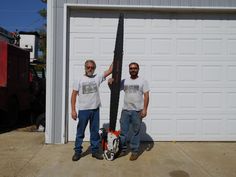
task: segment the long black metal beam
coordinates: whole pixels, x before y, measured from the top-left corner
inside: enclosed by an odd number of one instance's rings
[[[119,103],[120,91],[121,75],[122,69],[123,55],[123,51],[124,31],[124,15],[122,14],[120,14],[119,19],[116,37],[115,48],[114,52],[113,65],[112,78],[114,79],[112,84],[111,86],[111,90],[110,109],[110,122],[109,127],[111,131],[115,131],[116,126],[117,116]]]

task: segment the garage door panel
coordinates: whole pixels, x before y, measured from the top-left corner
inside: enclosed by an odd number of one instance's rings
[[[146,128],[150,131],[151,136],[153,136],[158,137],[158,140],[163,140],[162,138],[166,139],[171,140],[175,139],[175,120],[173,116],[169,115],[154,114],[154,118],[152,119],[151,120],[150,127]]]
[[[129,14],[125,16],[128,18],[125,18],[125,22],[124,24],[128,31],[127,32],[129,32],[129,30],[135,29],[136,31],[136,28],[139,32],[143,31],[146,25],[146,21],[148,20],[142,19],[145,17],[139,14]]]
[[[198,140],[205,140],[209,139],[216,140],[229,140],[229,137],[232,138],[232,135],[235,135],[235,131],[230,124],[235,122],[235,119],[228,119],[225,123],[225,117],[213,114],[207,116],[195,114],[168,114],[161,115],[163,114],[157,114],[154,116],[158,119],[152,119],[151,124],[151,133],[154,137],[158,137],[158,140],[164,140],[173,141],[177,140],[182,141],[187,139]]]
[[[152,91],[150,101],[150,105],[152,105],[152,108],[155,109],[167,111],[168,109],[172,109],[174,106],[174,95],[171,89],[169,92],[167,89],[162,90],[164,91],[158,90],[160,91],[156,92],[153,89]]]
[[[208,89],[208,91],[205,91],[201,93],[202,101],[201,100],[202,106],[202,108],[205,109],[221,109],[223,105],[224,102],[223,97],[223,92],[217,91],[219,92]]]
[[[75,121],[71,120],[71,117],[69,113],[68,116],[70,118],[68,122],[69,132],[69,141],[75,141],[76,133],[78,121],[79,120]]]
[[[225,29],[226,33],[230,34],[235,32],[236,28],[236,24],[235,20],[227,20],[229,21],[225,21]]]
[[[184,63],[180,65],[176,65],[176,79],[178,82],[185,83],[187,82],[188,84],[191,83],[198,82],[198,75],[199,75],[198,71],[199,71],[198,67],[199,67],[198,65],[193,63],[194,64],[186,63],[184,66]]]
[[[151,104],[153,109],[157,111],[162,111],[181,113],[185,112],[190,113],[190,112],[197,113],[205,113],[209,112],[210,113],[214,112],[221,113],[225,113],[227,112],[231,114],[235,113],[236,103],[235,99],[236,92],[231,89],[227,89],[219,88],[220,89],[212,88],[199,89],[197,88],[159,88],[151,90],[150,106]]]
[[[128,36],[125,40],[125,46],[124,55],[130,56],[134,56],[145,55],[146,51],[146,40],[145,38],[141,38],[137,36],[138,37],[128,38]]]
[[[173,75],[174,71],[174,69],[173,65],[167,63],[164,65],[165,64],[159,65],[155,65],[155,64],[151,67],[151,71],[152,75],[151,76],[153,82],[158,81],[156,82],[161,81],[169,82],[173,81],[174,77]]]
[[[110,18],[116,18],[118,13],[114,13],[112,12],[104,14],[102,11],[86,10],[81,10],[83,9],[77,10],[75,9],[70,11],[70,20],[75,20],[73,21],[78,23],[73,23],[73,26],[78,26],[80,27],[78,28],[82,28],[85,26],[80,26],[81,24],[83,25],[83,21],[86,25],[86,20],[89,21],[91,20],[91,23],[94,23],[97,22],[97,19],[104,21],[109,21]],[[79,23],[80,25],[76,25]],[[95,18],[95,22],[94,21]]]
[[[139,75],[144,77],[148,80],[150,87],[150,101],[148,115],[144,122],[142,130],[142,140],[148,140],[148,139],[168,141],[177,140],[183,141],[204,140],[236,140],[235,124],[236,104],[236,65],[235,56],[236,36],[235,32],[236,26],[236,15],[212,14],[213,15],[198,13],[189,14],[126,12],[125,17],[124,52],[122,77],[129,76],[128,64],[133,61],[140,63],[140,71]],[[84,70],[84,59],[91,58],[97,62],[97,73],[102,72],[108,68],[113,58],[118,17],[118,13],[102,11],[85,11],[74,11],[70,20],[70,70],[69,90],[72,91],[72,84],[75,79],[83,74]],[[101,113],[101,127],[108,124],[109,120],[110,91],[105,80],[100,89],[102,102]],[[76,122],[69,120],[69,140],[73,141],[75,136]],[[123,91],[121,94],[118,113],[117,128],[119,130],[119,122],[120,114],[123,103]],[[89,133],[86,129],[86,140],[89,140]],[[68,97],[69,106],[70,101]]]
[[[208,19],[210,20],[203,20],[202,23],[202,28],[203,32],[208,33],[216,33],[223,32],[224,28],[224,24],[223,26],[224,21],[216,20],[212,20]]]
[[[72,11],[70,21],[71,24],[74,24],[70,27],[70,31],[71,33],[76,32],[74,33],[82,32],[99,33],[103,33],[104,35],[104,32],[109,33],[111,33],[111,31],[116,31],[117,27],[117,17],[119,13],[116,12],[112,13],[113,12],[106,14],[99,12],[90,11],[86,11],[80,10],[82,11]],[[96,31],[93,30],[96,29]]]
[[[183,137],[188,138],[193,138],[197,136],[199,136],[199,128],[201,127],[199,123],[199,119],[198,116],[194,115],[191,116],[191,118],[189,118],[189,115],[179,115],[177,116],[176,117],[176,139],[178,139],[178,137],[183,138]]]
[[[71,85],[72,87],[73,82],[77,80],[75,79],[77,79],[79,75],[83,75],[84,73],[84,64],[76,62],[71,62],[73,63],[70,68],[69,75],[71,79],[71,82],[69,82]]]
[[[160,35],[159,38],[156,34],[155,36],[152,36],[152,38],[150,40],[151,51],[149,55],[155,56],[155,55],[159,56],[157,55],[169,55],[169,56],[173,55],[174,47],[174,41],[171,37],[167,35],[166,38],[164,35]]]
[[[157,66],[153,61],[151,68],[151,84],[154,88],[157,83],[162,87],[166,86],[167,87],[171,87],[171,84],[176,87],[213,87],[211,88],[220,87],[235,87],[235,76],[236,70],[235,65],[231,65],[232,62],[184,62],[186,61],[181,62],[181,65],[167,62],[161,62],[161,60]]]
[[[204,37],[202,40],[202,54],[205,55],[223,55],[224,53],[224,48],[225,50],[223,43],[223,39],[215,36],[211,36],[207,37]]]
[[[225,72],[227,72],[226,76],[227,76],[226,80],[231,83],[236,83],[236,62],[235,65],[229,65],[231,64],[227,65],[227,71]]]
[[[82,55],[88,56],[89,55],[94,55],[95,49],[96,40],[95,36],[90,34],[91,35],[85,35],[71,34],[70,47],[70,56],[73,58],[77,58],[81,56]]]
[[[224,76],[223,73],[223,69],[224,69],[222,65],[220,64],[216,65],[218,64],[206,64],[208,65],[204,65],[200,66],[202,67],[202,81],[205,82],[222,82],[224,78],[222,77]]]
[[[96,25],[97,21],[94,21],[94,20],[96,13],[90,14],[89,16],[89,13],[76,12],[72,11],[71,14],[70,20],[70,24],[74,24],[72,25],[70,25],[70,33],[76,32],[75,33],[82,31],[88,30],[91,31],[95,31],[92,29],[96,28]],[[78,18],[79,17],[81,18]]]
[[[116,30],[117,20],[116,21],[117,17],[117,16],[118,15],[114,14],[110,17],[108,18],[105,14],[103,15],[98,16],[100,17],[95,17],[100,19],[98,19],[99,23],[98,24],[101,29],[99,30],[106,30],[106,28],[109,28],[111,30]],[[110,30],[109,32],[111,32]]]
[[[215,111],[215,113],[218,112],[225,112],[224,105],[225,107],[225,96],[224,89],[220,88],[205,88],[200,90],[200,95],[199,95],[201,99],[200,106],[200,108],[204,111],[209,112],[211,113]]]
[[[177,92],[176,95],[176,105],[177,109],[197,109],[198,107],[198,93],[193,91],[185,91],[183,92]]]
[[[189,57],[199,55],[200,53],[200,40],[198,38],[194,38],[194,36],[184,36],[180,38],[177,38],[176,41],[176,48],[177,46],[176,51],[177,55],[188,55]]]
[[[109,92],[104,92],[106,91],[103,89],[99,89],[104,91],[103,92],[102,91],[100,95],[101,97],[102,98],[107,98],[107,100],[110,100],[110,91],[109,91],[108,90],[109,88],[106,90]],[[103,108],[108,110],[110,106],[110,102],[102,100],[102,106]],[[104,83],[103,86],[105,85]]]
[[[215,137],[213,136],[220,136],[222,135],[224,131],[223,130],[224,127],[221,125],[224,125],[223,118],[222,118],[218,116],[214,115],[214,117],[208,116],[207,118],[203,117],[202,122],[202,132],[203,136],[209,137],[211,136]]]
[[[231,56],[236,56],[236,52],[235,48],[236,44],[236,37],[234,38],[228,38],[227,41],[227,54]]]
[[[73,51],[75,56],[77,56],[81,54],[83,55],[87,55],[88,54],[93,55],[95,50],[94,51],[95,46],[94,46],[96,42],[94,37],[76,37],[78,38],[74,38],[73,45],[72,44]]]
[[[150,18],[152,18],[150,21],[151,29],[154,33],[154,29],[161,30],[159,31],[155,31],[156,33],[159,32],[168,32],[168,31],[173,29],[173,20],[171,20],[165,16],[164,15],[164,19],[163,16],[155,15],[154,15]],[[164,30],[169,30],[167,31]]]
[[[190,29],[195,29],[199,28],[199,22],[201,21],[197,21],[190,19],[178,19],[180,20],[176,20],[176,27],[181,29],[181,33],[182,31],[182,30],[186,28],[188,29],[192,28]]]
[[[106,34],[102,35],[94,34],[81,33],[83,34],[77,33],[73,33],[71,34],[70,49],[70,54],[71,58],[76,60],[79,58],[83,57],[90,58],[94,58],[94,56],[104,59],[109,59],[113,58],[113,54],[115,42],[115,35],[113,34]]]
[[[95,29],[95,23],[93,19],[91,18],[81,18],[79,19],[75,17],[71,17],[70,19],[70,23],[73,23],[74,25],[70,27],[70,30],[71,34],[73,32],[77,32],[81,30],[90,29],[91,31],[94,27]]]
[[[226,103],[227,109],[231,110],[232,111],[236,111],[236,91],[227,91],[226,94]]]
[[[232,137],[236,135],[236,131],[235,127],[236,123],[236,118],[233,116],[229,117],[231,116],[227,116],[228,118],[226,122],[226,135],[230,136],[228,137],[232,136]]]
[[[99,44],[100,48],[100,51],[102,56],[107,55],[111,56],[110,55],[112,50],[113,51],[114,49],[114,44],[115,46],[114,41],[115,41],[113,36],[113,39],[112,37],[108,38],[108,37],[106,38],[101,38],[100,41],[100,46]]]

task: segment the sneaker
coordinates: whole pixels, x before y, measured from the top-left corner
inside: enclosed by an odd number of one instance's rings
[[[104,159],[102,154],[96,153],[92,153],[92,157],[98,159],[99,160],[103,160]]]
[[[138,153],[132,153],[129,160],[132,161],[138,160],[136,159],[139,157]]]
[[[81,158],[81,154],[75,153],[72,158],[72,161],[77,161]]]

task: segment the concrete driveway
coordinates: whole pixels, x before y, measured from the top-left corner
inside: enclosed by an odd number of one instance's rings
[[[142,143],[140,155],[136,161],[129,161],[130,154],[124,157],[118,158],[113,161],[108,161],[104,160],[100,161],[92,158],[89,149],[89,142],[84,143],[84,156],[78,161],[74,163],[71,159],[73,152],[73,142],[63,145],[48,145],[44,144],[44,132],[34,132],[30,130],[16,130],[6,133],[0,134],[0,176],[3,177],[113,177],[111,176],[120,177],[206,177],[236,177],[236,142],[164,142]]]

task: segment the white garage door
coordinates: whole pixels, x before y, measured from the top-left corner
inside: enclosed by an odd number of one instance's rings
[[[236,23],[236,16],[232,14],[228,15],[220,14],[216,15],[210,14],[143,13],[139,12],[133,13],[129,12],[125,14],[125,27],[124,54],[123,77],[128,76],[128,64],[132,61],[137,61],[140,65],[140,76],[145,77],[148,81],[151,89],[148,116],[144,119],[144,123],[142,129],[142,140],[149,140],[161,141],[183,140],[187,141],[198,140],[236,140]],[[70,19],[70,29],[69,82],[70,94],[72,90],[72,83],[84,73],[84,63],[85,59],[92,58],[97,62],[97,73],[106,70],[112,61],[115,42],[115,38],[119,14],[113,12],[103,11],[72,11]],[[110,92],[105,81],[100,89],[102,102],[101,113],[101,127],[108,123],[109,112]],[[74,142],[77,123],[70,118],[69,122],[69,140]],[[89,140],[89,132],[87,128],[86,133],[86,140]],[[121,94],[120,109],[123,103],[123,94]],[[119,129],[119,120],[117,123],[117,129]],[[70,98],[68,98],[68,103],[70,106]],[[70,117],[70,110],[68,110],[68,116]]]

